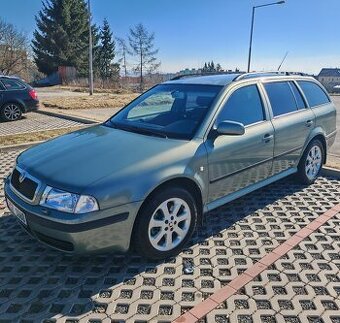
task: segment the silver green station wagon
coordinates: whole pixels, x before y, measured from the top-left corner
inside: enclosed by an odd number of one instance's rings
[[[296,172],[296,177],[304,184],[313,183],[326,160],[328,148],[334,143],[336,134],[336,109],[325,90],[314,78],[291,73],[249,73],[245,74],[224,74],[177,78],[154,87],[137,98],[104,123],[71,133],[49,141],[29,149],[19,155],[13,172],[5,181],[5,194],[9,208],[28,232],[42,242],[63,251],[77,253],[112,250],[122,252],[126,251],[132,246],[142,255],[152,258],[164,258],[178,253],[188,240],[205,213],[237,198]]]

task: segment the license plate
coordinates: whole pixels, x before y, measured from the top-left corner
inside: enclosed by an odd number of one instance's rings
[[[11,201],[7,199],[6,201],[9,209],[13,215],[15,215],[23,224],[27,225],[27,223],[26,219],[25,214],[14,205]]]

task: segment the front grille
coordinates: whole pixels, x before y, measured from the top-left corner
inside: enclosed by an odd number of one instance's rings
[[[17,169],[14,169],[14,170],[11,177],[11,183],[15,190],[28,199],[32,201],[33,201],[36,191],[38,187],[38,183],[26,176],[22,181],[20,181],[20,177],[22,173]]]

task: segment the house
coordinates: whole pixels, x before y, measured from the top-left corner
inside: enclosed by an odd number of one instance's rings
[[[335,86],[340,85],[340,68],[323,68],[320,72],[317,78],[324,86],[328,91],[333,92]]]

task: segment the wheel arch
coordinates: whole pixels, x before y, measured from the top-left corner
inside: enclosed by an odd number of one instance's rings
[[[322,143],[323,147],[323,162],[325,165],[327,158],[327,146],[326,137],[322,129],[320,128],[316,128],[310,135],[306,141],[302,151],[301,154],[300,159],[299,157],[298,163],[300,163],[300,161],[306,149],[311,142],[316,139],[320,141]]]
[[[321,134],[319,134],[315,136],[309,141],[308,145],[312,140],[318,140],[322,143],[323,147],[323,163],[326,164],[327,158],[327,144],[325,136]]]
[[[25,114],[25,107],[24,103],[17,99],[12,99],[10,100],[9,100],[5,102],[1,105],[1,109],[2,108],[7,105],[12,103],[13,104],[17,104],[21,110],[23,114],[24,112]]]
[[[198,215],[198,219],[197,224],[201,224],[203,220],[203,200],[201,188],[199,186],[195,181],[186,177],[179,177],[170,179],[162,183],[153,189],[147,196],[140,207],[134,220],[133,227],[131,233],[131,242],[134,236],[134,233],[137,226],[138,219],[144,208],[150,199],[161,190],[163,190],[168,187],[178,187],[183,188],[189,192],[195,200],[197,207]],[[130,246],[133,245],[130,242]]]

